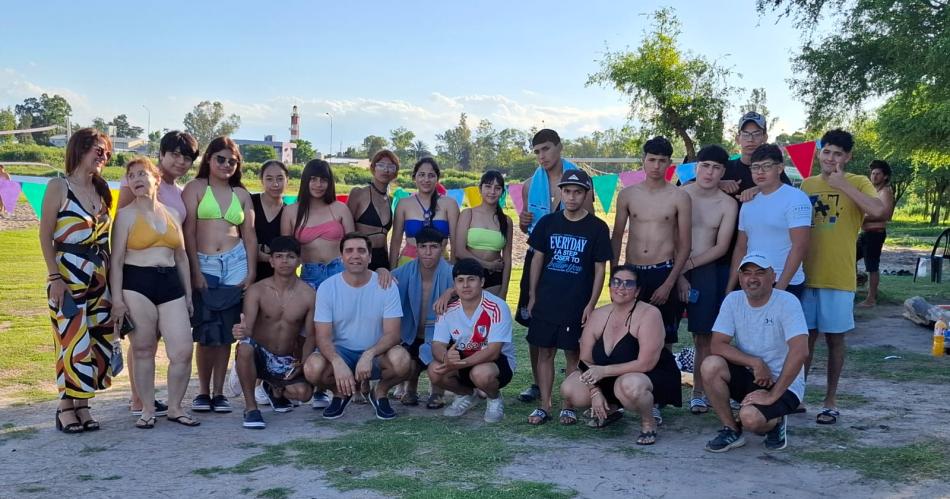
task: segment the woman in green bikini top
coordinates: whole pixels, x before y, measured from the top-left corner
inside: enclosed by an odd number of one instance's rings
[[[505,190],[504,176],[496,170],[489,170],[484,173],[480,181],[480,191],[483,202],[479,205],[462,211],[459,217],[457,230],[452,236],[457,258],[473,258],[479,261],[485,269],[485,290],[506,300],[511,267],[512,231],[513,224],[510,218],[504,213],[500,204],[500,199]]]

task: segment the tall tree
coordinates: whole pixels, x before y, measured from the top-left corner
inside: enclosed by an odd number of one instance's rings
[[[106,122],[103,118],[97,117],[93,119],[91,127],[108,134],[110,124]]]
[[[44,92],[38,99],[33,97],[25,99],[23,104],[15,106],[15,113],[22,121],[26,116],[30,116],[31,127],[59,126],[65,129],[68,118],[71,114],[71,107],[66,99],[59,95],[50,96]],[[50,137],[56,132],[45,131],[47,132],[34,132],[32,140],[43,145],[50,145]]]
[[[293,154],[293,160],[295,164],[304,164],[316,157],[317,152],[313,147],[310,141],[302,139],[292,140],[296,145]]]
[[[645,32],[640,46],[631,52],[608,52],[601,62],[602,70],[589,76],[588,84],[608,85],[630,97],[632,114],[651,126],[656,132],[674,135],[682,140],[689,158],[694,158],[697,141],[718,142],[722,140],[723,112],[729,102],[729,96],[735,89],[726,82],[732,72],[701,56],[689,54],[678,47],[678,38],[681,33],[681,26],[672,9],[666,8],[654,12],[652,30]]]
[[[383,137],[374,135],[369,135],[363,139],[362,147],[365,152],[366,157],[370,159],[379,151],[387,147],[389,142]]]
[[[473,169],[480,171],[492,166],[497,166],[497,143],[498,139],[497,134],[491,122],[486,119],[482,119],[475,131],[475,135],[472,150],[472,163]]]
[[[244,161],[249,162],[263,163],[263,162],[274,159],[278,159],[278,155],[274,147],[258,144],[240,145],[241,154]]]
[[[8,131],[17,129],[16,124],[16,115],[10,107],[4,109],[0,109],[0,131]],[[0,144],[13,142],[14,138],[12,135],[0,135]]]
[[[774,125],[778,122],[778,117],[772,115],[767,105],[767,97],[765,88],[753,88],[750,92],[747,102],[740,107],[740,110],[743,114],[749,112],[757,112],[766,118],[769,130],[774,130]]]
[[[16,129],[20,130],[32,128],[32,120],[33,118],[31,114],[25,114],[19,117],[19,122]],[[24,144],[34,144],[35,142],[32,133],[21,133],[16,136],[19,143]]]
[[[472,133],[467,124],[467,115],[461,112],[459,123],[456,127],[447,130],[441,134],[437,134],[436,137],[439,142],[436,147],[436,151],[443,159],[442,163],[449,163],[444,166],[451,167],[455,166],[464,171],[470,170],[473,144],[472,143]]]
[[[237,114],[231,114],[226,117],[223,104],[219,102],[202,101],[190,112],[185,115],[183,122],[186,131],[194,136],[202,149],[216,137],[230,135],[240,127],[241,119]]]
[[[110,124],[116,127],[116,136],[120,137],[135,138],[139,138],[144,133],[144,129],[140,127],[131,125],[128,120],[127,115],[121,114],[114,117]]]
[[[417,160],[421,159],[424,157],[431,156],[428,146],[423,140],[418,140],[413,142],[409,149],[409,152],[414,159]]]
[[[390,142],[395,153],[402,159],[407,159],[409,156],[409,151],[416,136],[413,132],[403,127],[399,127],[390,131]]]

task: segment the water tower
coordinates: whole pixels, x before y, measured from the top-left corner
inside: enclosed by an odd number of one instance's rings
[[[296,104],[293,108],[291,118],[290,138],[292,142],[293,141],[299,140],[299,116]]]

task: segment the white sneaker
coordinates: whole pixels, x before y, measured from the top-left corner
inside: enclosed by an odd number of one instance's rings
[[[479,399],[476,395],[473,394],[469,395],[457,395],[451,405],[445,408],[443,412],[443,416],[454,417],[459,417],[463,415],[477,403]]]
[[[255,388],[254,394],[256,403],[259,405],[270,405],[270,401],[265,392],[262,384],[258,384]]]
[[[496,399],[487,398],[487,404],[484,416],[484,421],[490,423],[496,423],[502,421],[504,414],[504,407],[501,395],[499,395]]]

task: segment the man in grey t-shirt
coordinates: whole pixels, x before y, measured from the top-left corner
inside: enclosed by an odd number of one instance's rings
[[[324,281],[317,290],[315,317],[316,340],[317,350],[308,357],[304,366],[304,373],[308,381],[323,390],[332,389],[334,396],[322,416],[327,419],[340,418],[360,383],[375,379],[380,381],[368,397],[375,410],[377,418],[387,420],[397,416],[388,399],[389,389],[407,379],[410,371],[410,356],[401,346],[400,321],[403,314],[397,286],[381,287],[375,272],[368,270],[372,247],[368,237],[357,233],[348,233],[340,242],[344,271]]]
[[[775,272],[767,257],[760,253],[750,253],[741,260],[738,269],[741,291],[732,292],[725,299],[713,328],[711,353],[701,365],[701,373],[711,405],[723,425],[717,437],[707,443],[706,449],[712,452],[724,452],[745,444],[743,429],[766,435],[765,444],[769,450],[779,450],[787,445],[786,427],[788,414],[792,413],[803,399],[805,386],[803,365],[808,353],[808,332],[800,302],[791,293],[773,288]],[[729,403],[730,398],[740,401],[739,422],[734,419]]]

